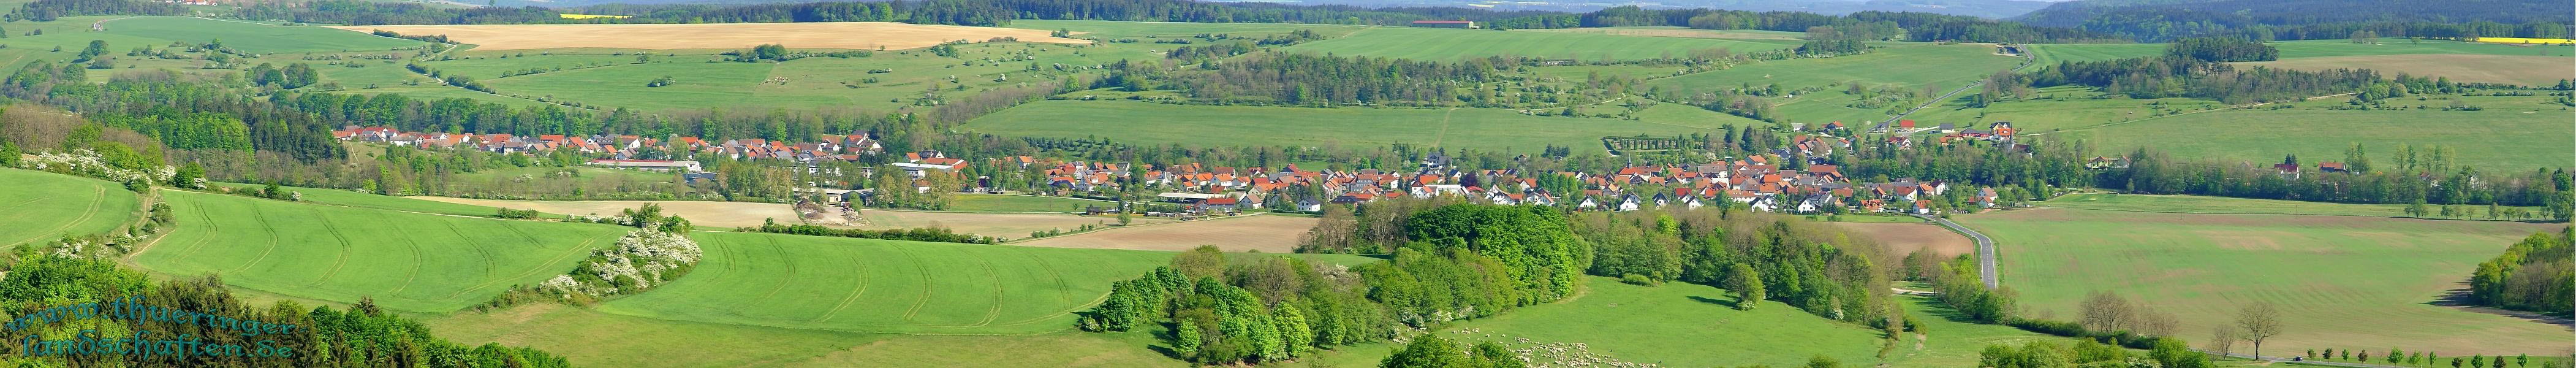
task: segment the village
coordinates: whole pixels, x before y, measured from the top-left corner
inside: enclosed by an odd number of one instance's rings
[[[1276,168],[1215,166],[1195,163],[1163,166],[1012,156],[972,163],[928,149],[879,159],[915,178],[915,192],[932,191],[927,175],[963,175],[974,164],[1045,175],[1044,187],[1006,191],[988,177],[971,178],[957,191],[1104,198],[1115,193],[1155,193],[1153,200],[1186,210],[1149,215],[1189,216],[1239,213],[1251,210],[1318,212],[1327,204],[1352,204],[1397,198],[1451,196],[1485,204],[1563,206],[1582,211],[1629,211],[1670,206],[1693,208],[1717,206],[1796,214],[1861,213],[1922,214],[2005,205],[1994,187],[1960,188],[1938,180],[1893,179],[1886,182],[1855,182],[1835,166],[1818,161],[1789,166],[1776,161],[1799,157],[1824,157],[1854,144],[1852,138],[1794,134],[1790,146],[1772,152],[1700,163],[1623,167],[1611,172],[1477,170],[1454,168],[1450,158],[1433,152],[1407,170],[1362,169],[1316,170],[1291,164]],[[332,133],[341,140],[409,147],[537,154],[565,150],[588,157],[587,166],[678,173],[691,182],[717,178],[696,157],[796,162],[811,172],[827,161],[855,163],[886,153],[883,143],[864,135],[831,136],[824,141],[795,143],[758,139],[706,140],[694,137],[657,138],[632,135],[577,136],[401,132],[392,128],[349,126]],[[1986,128],[1917,127],[1911,119],[1869,127],[1894,147],[1911,148],[1922,137],[1940,145],[1963,140],[1993,141],[2025,151],[2028,146],[2009,143],[2015,133],[2009,122],[1994,122]],[[833,202],[866,203],[875,192],[844,182],[811,182],[799,192],[816,192]],[[1837,122],[1815,127],[1816,131],[1850,133],[1851,128]],[[1949,202],[1937,201],[1955,190],[1966,190]],[[1118,208],[1093,208],[1089,213],[1117,212]],[[2102,158],[2092,163],[2108,167],[2114,159]]]

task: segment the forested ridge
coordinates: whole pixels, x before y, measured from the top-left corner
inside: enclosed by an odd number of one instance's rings
[[[2341,39],[2364,29],[2384,37],[2517,37],[2566,38],[2572,14],[2576,14],[2576,5],[2560,1],[2471,0],[2242,0],[2143,2],[2094,1],[2063,2],[2013,19],[2037,26],[2074,28],[2119,35],[2148,43],[2197,36],[2229,36],[2265,40]]]

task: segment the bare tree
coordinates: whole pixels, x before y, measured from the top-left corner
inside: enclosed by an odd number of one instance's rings
[[[2139,312],[2137,324],[2138,328],[2137,332],[2151,336],[2164,336],[2169,337],[2179,333],[2180,319],[2174,314],[2157,310],[2147,309]]]
[[[2253,343],[2255,348],[2255,355],[2260,356],[2260,348],[2264,340],[2270,337],[2279,335],[2282,331],[2281,315],[2275,306],[2268,302],[2257,302],[2246,307],[2241,311],[2237,321],[2237,327],[2242,330],[2243,338]]]
[[[2236,328],[2222,325],[2214,328],[2212,337],[2202,349],[2220,354],[2222,356],[2229,354],[2236,339]]]
[[[2135,331],[2134,324],[2135,306],[2125,298],[2113,293],[2104,291],[2095,291],[2079,304],[2080,318],[2078,323],[2089,330],[2108,333],[2114,331],[2128,330]]]

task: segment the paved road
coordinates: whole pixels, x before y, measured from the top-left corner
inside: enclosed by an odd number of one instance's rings
[[[1971,229],[1954,223],[1945,218],[1919,214],[1913,216],[1942,225],[1972,238],[1977,244],[1981,278],[1987,289],[1998,288],[1999,282],[1996,270],[1997,264],[1996,249],[1992,240],[1988,237]]]

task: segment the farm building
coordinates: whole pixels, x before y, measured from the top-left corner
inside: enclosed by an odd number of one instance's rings
[[[1419,20],[1411,22],[1410,26],[1417,27],[1446,28],[1475,29],[1478,27],[1472,21],[1460,20]]]

